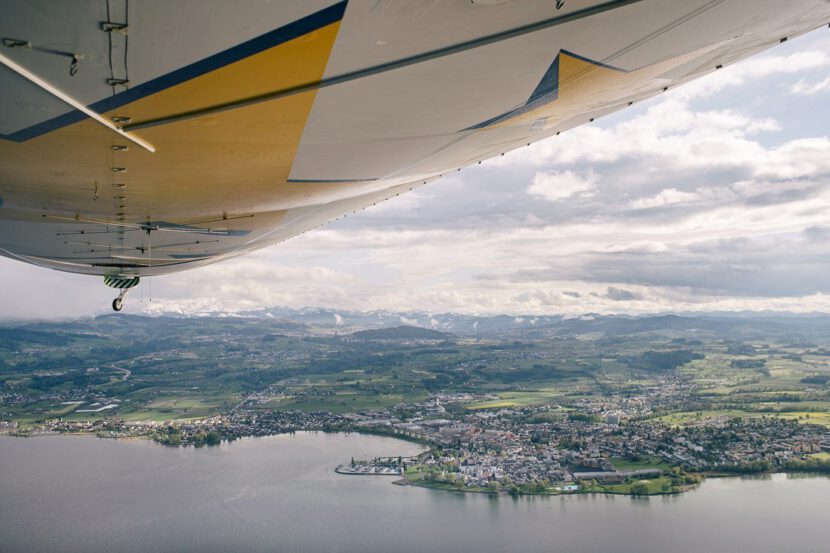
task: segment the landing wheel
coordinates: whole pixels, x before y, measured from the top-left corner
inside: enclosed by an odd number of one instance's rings
[[[139,276],[105,276],[104,281],[106,285],[119,290],[119,295],[112,302],[112,309],[117,312],[121,312],[123,305],[123,301],[129,290],[136,286],[140,280]]]
[[[139,277],[135,276],[104,276],[104,283],[111,288],[116,288],[119,290],[118,297],[112,300],[112,311],[121,311],[121,308],[124,307],[124,298],[131,289],[138,285]]]

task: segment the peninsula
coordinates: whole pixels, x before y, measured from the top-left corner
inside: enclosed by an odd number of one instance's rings
[[[412,485],[458,491],[523,494],[596,492],[641,495],[676,493],[691,489],[705,476],[785,471],[830,472],[830,318],[826,317],[593,317],[589,319],[474,317],[451,315],[422,317],[443,330],[400,325],[384,328],[375,315],[353,314],[336,318],[329,311],[284,313],[280,318],[262,316],[184,319],[172,317],[123,317],[113,326],[108,316],[81,322],[0,326],[0,432],[23,436],[59,433],[92,433],[104,438],[143,437],[171,446],[210,446],[245,437],[304,431],[374,433],[420,442],[426,451],[414,459],[342,459],[344,474],[392,474]],[[418,323],[422,314],[396,315]]]

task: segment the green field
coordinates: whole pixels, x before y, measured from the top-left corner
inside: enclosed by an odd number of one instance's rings
[[[176,420],[198,418],[229,411],[254,395],[245,409],[292,409],[341,413],[391,409],[398,404],[419,402],[437,393],[461,392],[491,399],[447,406],[451,417],[473,410],[556,405],[565,413],[602,398],[641,396],[680,377],[689,393],[675,404],[661,406],[660,422],[682,426],[717,416],[774,416],[830,426],[830,383],[821,379],[830,372],[830,319],[765,321],[742,318],[725,325],[723,319],[669,317],[656,319],[599,317],[584,321],[566,320],[519,330],[509,324],[502,329],[476,333],[470,326],[429,343],[400,339],[366,339],[355,330],[319,320],[300,322],[279,319],[140,317],[127,315],[79,321],[0,326],[0,388],[11,400],[0,408],[0,418],[28,424],[54,418],[87,420],[118,415],[128,420]],[[118,401],[118,410],[83,414],[63,401],[83,399],[87,404]]]
[[[498,392],[499,399],[481,401],[468,403],[466,407],[471,410],[506,408],[520,406],[539,405],[555,403],[557,399],[563,395],[563,391],[560,389],[549,388],[530,391],[518,391]]]
[[[645,457],[640,460],[634,461],[618,458],[611,458],[612,465],[619,471],[629,471],[654,468],[662,470],[669,470],[673,467],[662,459],[655,457]]]
[[[670,485],[670,480],[666,477],[662,476],[657,478],[645,480],[637,480],[630,483],[597,485],[584,488],[583,492],[590,493],[603,493],[631,495],[633,486],[637,484],[641,484],[646,486],[646,491],[645,495],[660,495],[674,492],[670,489],[665,491],[664,485]]]
[[[337,392],[329,396],[318,396],[311,398],[284,398],[268,403],[269,407],[310,412],[328,411],[337,414],[386,408],[399,403],[424,400],[426,396],[422,394],[380,394],[374,395],[351,392]]]
[[[824,412],[795,411],[789,412],[759,412],[724,409],[722,410],[712,410],[689,412],[682,412],[666,415],[652,419],[673,426],[684,426],[703,422],[707,419],[716,419],[722,417],[739,417],[758,418],[763,416],[770,417],[777,417],[790,420],[797,420],[803,423],[818,424],[830,427],[830,413]]]
[[[796,419],[803,423],[818,424],[825,426],[830,427],[830,413],[826,412],[815,412],[797,411],[795,412],[789,412],[777,413],[775,416],[786,419]]]

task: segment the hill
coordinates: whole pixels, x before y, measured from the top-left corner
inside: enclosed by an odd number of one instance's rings
[[[403,325],[397,327],[389,328],[364,330],[349,334],[348,337],[358,340],[449,340],[455,338],[452,334],[419,327]]]

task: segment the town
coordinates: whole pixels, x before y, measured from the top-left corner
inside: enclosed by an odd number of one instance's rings
[[[466,328],[464,335],[408,326],[342,332],[342,325],[325,326],[325,313],[312,313],[303,322],[248,319],[207,319],[186,326],[176,319],[129,319],[119,328],[94,320],[83,333],[65,334],[58,323],[6,330],[0,349],[0,432],[20,436],[83,432],[105,438],[143,437],[168,446],[212,446],[244,438],[298,432],[354,432],[390,436],[422,444],[423,452],[411,458],[343,459],[339,473],[399,476],[398,483],[459,491],[520,494],[596,492],[641,495],[676,493],[692,489],[705,476],[789,471],[830,472],[830,355],[825,338],[830,319],[808,320],[793,339],[794,324],[679,318],[549,320],[545,326],[517,320],[445,319],[442,324]],[[172,340],[168,337],[170,327],[190,332]],[[123,347],[109,348],[108,339],[131,340]]]
[[[483,398],[467,394],[437,394],[425,401],[411,404],[401,403],[389,409],[337,415],[330,413],[254,409],[262,394],[253,394],[230,413],[183,422],[126,422],[115,417],[81,421],[51,420],[24,430],[6,422],[5,431],[24,436],[74,432],[93,433],[103,438],[145,437],[170,446],[208,446],[242,438],[305,431],[375,433],[424,443],[427,451],[414,458],[351,462],[345,474],[400,475],[410,484],[465,491],[524,493],[553,493],[587,491],[639,494],[674,493],[691,489],[703,474],[746,474],[784,470],[807,470],[811,459],[824,459],[830,449],[830,433],[823,425],[772,416],[748,417],[720,416],[677,427],[649,418],[650,405],[668,402],[672,396],[686,397],[686,387],[667,384],[667,390],[656,389],[654,398],[610,396],[597,401],[581,400],[569,409],[556,406],[512,407],[466,411],[463,405]],[[808,469],[829,469],[830,463],[813,463]]]

